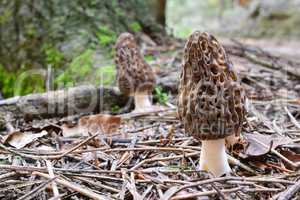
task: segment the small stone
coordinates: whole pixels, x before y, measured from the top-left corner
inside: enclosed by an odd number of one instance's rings
[[[297,91],[300,91],[300,84],[296,85],[294,89]]]

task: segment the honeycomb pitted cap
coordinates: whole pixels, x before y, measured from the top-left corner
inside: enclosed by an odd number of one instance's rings
[[[128,33],[122,33],[118,38],[115,47],[116,52],[115,57],[115,62],[117,71],[117,75],[116,77],[119,88],[122,93],[127,96],[131,95],[136,92],[149,93],[152,91],[155,84],[155,76],[151,66],[146,63],[141,54],[139,50],[135,40],[132,34]]]
[[[221,139],[233,134],[239,135],[241,131],[242,125],[245,119],[245,96],[243,88],[241,87],[231,61],[229,59],[224,49],[215,37],[205,32],[195,31],[187,40],[184,50],[184,57],[180,75],[180,82],[178,90],[178,113],[179,117],[183,123],[186,132],[199,140],[204,140]]]

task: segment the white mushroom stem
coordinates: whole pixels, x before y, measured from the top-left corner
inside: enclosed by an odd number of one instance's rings
[[[203,170],[211,172],[214,176],[218,177],[224,174],[231,172],[231,169],[229,165],[227,155],[225,149],[225,139],[218,139],[214,140],[203,140],[202,143],[200,158],[200,170]]]
[[[152,104],[150,100],[150,96],[146,93],[135,93],[134,95],[135,107],[135,111],[140,112],[146,111],[148,109],[152,106]]]

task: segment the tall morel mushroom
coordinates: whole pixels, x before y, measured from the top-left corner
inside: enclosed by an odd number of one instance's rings
[[[234,135],[238,136],[240,134],[245,115],[245,109],[244,104],[245,100],[244,91],[240,85],[235,72],[233,70],[233,66],[221,44],[217,41],[215,37],[205,32],[195,31],[188,39],[185,46],[183,64],[181,70],[178,101],[178,113],[180,118],[183,123],[186,132],[202,142],[200,158],[200,169],[208,171],[217,177],[229,173],[231,169],[228,162],[225,146],[225,138]]]
[[[152,107],[151,98],[151,93],[155,84],[155,76],[150,65],[147,64],[143,58],[139,50],[134,38],[132,34],[128,33],[122,33],[117,40],[115,47],[116,51],[115,60],[117,72],[117,80],[120,91],[125,95],[130,96],[134,96],[135,106],[135,112],[141,112],[146,111]]]

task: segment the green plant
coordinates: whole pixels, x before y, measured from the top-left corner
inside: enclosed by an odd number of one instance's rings
[[[137,32],[141,31],[142,27],[141,26],[138,22],[134,22],[130,24],[129,27],[133,32]]]
[[[119,112],[121,108],[117,105],[114,105],[111,107],[111,111],[115,113]]]
[[[9,97],[13,96],[14,92],[14,86],[13,86],[16,79],[16,75],[12,72],[8,71],[4,66],[0,65],[0,85],[1,93],[2,93],[4,97]]]
[[[0,24],[3,24],[9,21],[9,20],[12,15],[12,11],[8,9],[5,10],[1,12],[3,13],[0,15]]]
[[[153,56],[151,55],[145,55],[144,58],[147,62],[150,62],[155,60]]]
[[[157,86],[156,88],[155,86],[154,93],[154,97],[158,102],[162,104],[166,104],[169,98],[167,94],[168,93],[163,92],[162,88],[160,87],[162,86]]]
[[[94,50],[88,49],[74,58],[64,72],[57,77],[54,82],[56,87],[62,85],[65,87],[69,87],[74,86],[80,83],[85,82],[96,85],[110,85],[114,82],[115,78],[116,71],[114,65],[110,65],[99,67],[95,69],[93,61]]]
[[[0,86],[1,92],[5,98],[11,97],[15,95],[25,95],[31,93],[35,93],[44,92],[45,90],[44,86],[45,84],[44,79],[45,81],[44,73],[43,75],[43,70],[27,70],[30,68],[27,66],[23,65],[16,71],[10,71],[4,67],[5,66],[0,65]]]
[[[114,44],[117,38],[117,36],[115,32],[110,29],[106,26],[103,26],[102,28],[101,26],[96,34],[97,37],[100,44],[100,45],[104,46],[108,46]]]
[[[56,78],[54,82],[56,86],[63,84],[67,87],[72,86],[81,81],[90,74],[93,70],[93,66],[92,58],[94,51],[90,49],[88,49],[84,51],[84,52],[77,56],[72,60],[70,64],[64,72]]]
[[[100,85],[110,85],[114,82],[116,74],[115,66],[111,65],[107,65],[109,66],[105,66],[99,67],[96,71],[96,80],[95,84]]]
[[[33,69],[31,70],[24,70],[23,72],[19,74],[17,78],[14,82],[14,88],[13,86],[15,96],[24,95],[31,93],[40,93],[45,92],[45,70],[40,69]]]
[[[51,65],[55,68],[55,67],[59,67],[61,66],[64,59],[64,55],[56,48],[49,44],[45,44],[42,46],[42,50],[46,57],[45,56],[45,60],[46,64],[50,64]]]

